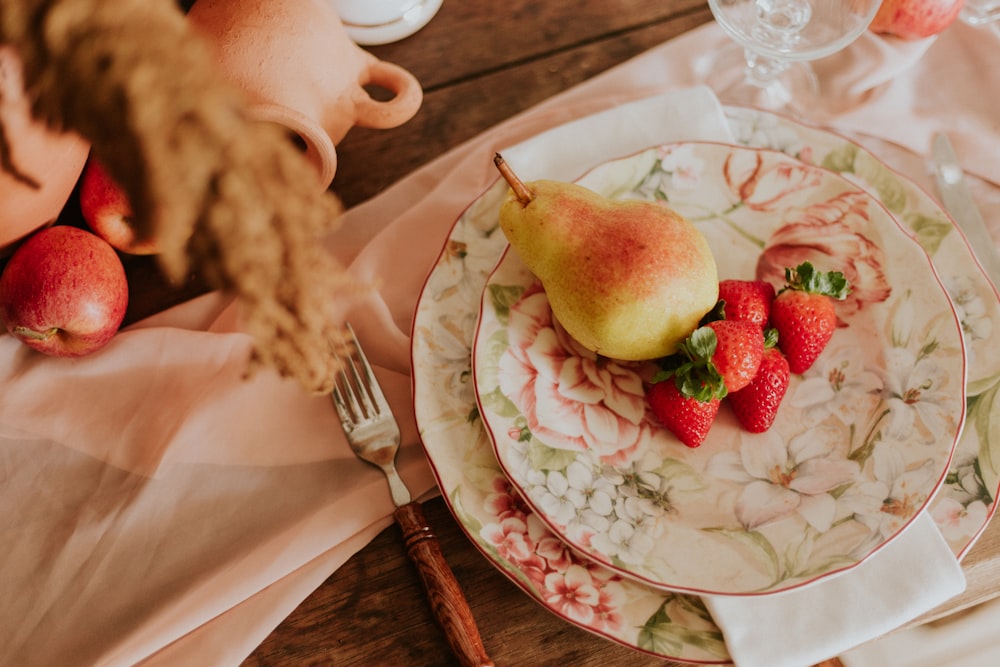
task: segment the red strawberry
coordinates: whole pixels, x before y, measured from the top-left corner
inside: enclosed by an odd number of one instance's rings
[[[737,320],[753,322],[763,330],[768,324],[771,303],[775,297],[775,289],[770,283],[760,280],[748,280],[726,279],[719,282],[719,299],[725,301],[724,312],[725,320]]]
[[[769,429],[775,420],[779,406],[788,389],[790,377],[789,364],[779,348],[774,346],[777,337],[775,329],[768,329],[768,340],[758,372],[750,384],[741,390],[728,395],[728,401],[738,421],[745,430],[754,433],[761,433]]]
[[[817,272],[809,262],[804,262],[794,269],[786,269],[786,280],[788,284],[779,292],[771,306],[771,325],[777,329],[779,336],[779,346],[787,358],[792,373],[802,373],[810,368],[833,336],[837,319],[833,300],[845,299],[849,291],[846,278],[839,272]]]
[[[738,391],[750,383],[757,372],[764,350],[764,337],[761,329],[751,322],[735,320],[718,320],[706,324],[715,332],[717,341],[715,351],[711,357],[713,365],[722,377],[728,392]]]
[[[730,391],[730,385],[742,388],[755,376],[763,353],[763,334],[757,326],[748,322],[717,320],[696,329],[681,345],[678,353],[662,360],[664,369],[656,375],[647,393],[647,401],[658,420],[689,447],[697,447],[704,441],[718,412],[721,399]]]
[[[650,385],[646,397],[653,413],[660,422],[688,447],[695,448],[701,445],[707,436],[718,412],[720,404],[719,398],[713,397],[706,401],[682,394],[674,377]]]
[[[680,344],[678,353],[664,360],[667,375],[676,375],[679,379],[681,391],[686,395],[707,400],[712,394],[721,399],[730,391],[736,391],[747,385],[756,373],[763,353],[763,333],[754,323],[724,320],[714,320],[696,330]]]

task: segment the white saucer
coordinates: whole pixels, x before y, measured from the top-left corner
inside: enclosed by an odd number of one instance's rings
[[[349,15],[340,16],[345,29],[352,40],[361,45],[374,45],[387,44],[404,38],[415,33],[427,24],[440,8],[443,0],[415,0],[412,6],[404,11],[398,18],[387,20],[366,20],[361,17],[356,17]]]

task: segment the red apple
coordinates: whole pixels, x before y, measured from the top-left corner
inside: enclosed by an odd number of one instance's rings
[[[884,0],[870,25],[870,29],[876,33],[891,35],[908,40],[916,40],[938,34],[954,22],[964,4],[964,0]]]
[[[93,232],[119,250],[131,254],[142,255],[157,254],[160,248],[154,240],[137,241],[133,225],[133,210],[125,193],[98,161],[91,157],[85,166],[80,187],[80,203],[82,216]]]
[[[90,232],[70,226],[60,225],[38,231],[17,248],[0,276],[0,318],[7,330],[27,345],[48,355],[68,357],[82,356],[103,347],[118,330],[124,317],[128,299],[128,284],[121,260],[110,245]]]

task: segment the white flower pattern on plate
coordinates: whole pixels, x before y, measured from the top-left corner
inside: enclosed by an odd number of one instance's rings
[[[988,518],[989,509],[983,501],[977,500],[965,505],[952,498],[943,498],[939,504],[932,510],[931,515],[944,537],[948,540],[956,540],[968,537],[976,533]]]
[[[831,415],[846,423],[850,422],[850,414],[858,412],[858,401],[864,401],[869,404],[861,409],[873,410],[884,385],[879,374],[867,369],[860,349],[856,346],[845,346],[825,350],[787,398],[789,405],[802,409],[808,424],[817,425]]]
[[[917,508],[923,505],[927,498],[926,490],[928,481],[935,473],[933,466],[929,461],[915,468],[909,468],[897,449],[875,449],[871,458],[873,479],[853,486],[842,496],[844,503],[853,508],[856,519],[871,528],[873,535],[883,537],[894,534],[903,528],[914,515]]]
[[[703,159],[696,156],[691,145],[683,144],[679,145],[670,145],[661,147],[658,152],[659,162],[659,168],[668,175],[673,189],[682,190],[689,190],[695,188],[700,181],[705,164]]]
[[[723,479],[728,479],[744,485],[736,505],[736,517],[748,531],[779,519],[795,511],[810,525],[820,532],[828,531],[836,514],[836,502],[830,492],[840,486],[852,482],[858,472],[858,464],[846,458],[844,451],[838,452],[829,449],[830,438],[817,436],[814,431],[799,434],[785,443],[779,434],[772,430],[758,435],[742,435],[739,451],[722,453],[710,459],[708,471]]]
[[[958,388],[948,381],[948,373],[932,358],[905,348],[891,348],[887,354],[884,380],[886,398],[889,414],[885,435],[896,440],[916,439],[923,444],[934,443],[935,435],[951,427],[952,418],[946,406],[952,399],[952,393]]]
[[[963,329],[974,341],[989,339],[993,329],[987,305],[973,287],[971,279],[967,276],[952,276],[945,281],[958,310]]]

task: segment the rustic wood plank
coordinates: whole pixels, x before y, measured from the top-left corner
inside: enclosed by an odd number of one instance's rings
[[[416,116],[403,126],[389,130],[352,129],[338,147],[338,170],[331,188],[349,207],[371,198],[418,167],[496,124],[554,95],[711,19],[708,9],[703,8],[657,23],[649,24],[605,38],[588,42],[576,48],[507,67],[427,93],[422,107]]]
[[[426,90],[431,91],[563,51],[574,50],[592,41],[603,41],[620,34],[639,31],[648,26],[665,23],[693,12],[708,13],[705,0],[604,0],[600,2],[581,2],[577,0],[509,0],[501,4],[474,0],[446,0],[433,20],[417,34],[392,44],[364,47],[379,58],[403,66],[416,76]]]
[[[246,667],[335,663],[338,667],[404,664],[410,667],[454,667],[458,665],[435,621],[411,563],[407,559],[399,529],[393,526],[382,532],[371,544],[348,561],[294,611],[242,665]],[[442,551],[467,597],[488,653],[500,665],[603,667],[610,665],[649,667],[675,664],[598,637],[562,620],[525,595],[471,545],[440,497],[424,504],[425,515],[440,539]]]

